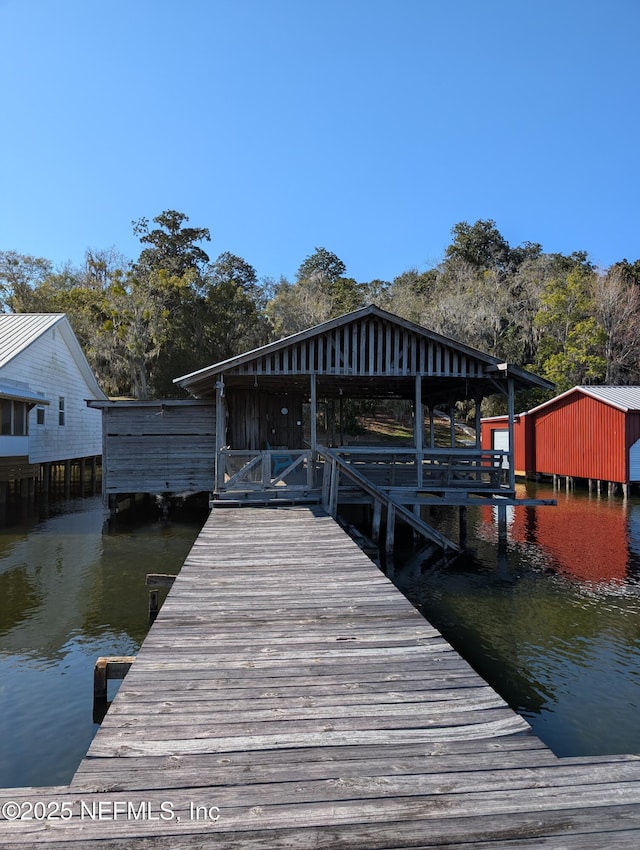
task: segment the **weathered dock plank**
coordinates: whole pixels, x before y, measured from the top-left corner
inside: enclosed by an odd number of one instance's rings
[[[640,758],[557,759],[531,732],[527,724],[463,661],[331,519],[312,509],[234,508],[213,512],[188,557],[69,789],[15,789],[2,795],[18,803],[46,799],[74,815],[61,820],[0,820],[0,847],[50,847],[67,850],[96,845],[102,850],[230,848],[234,850],[348,850],[445,847],[513,850],[517,848],[636,848],[640,840]]]

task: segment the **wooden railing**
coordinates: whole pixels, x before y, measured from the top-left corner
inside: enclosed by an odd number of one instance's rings
[[[354,447],[334,449],[337,455],[380,487],[409,487],[413,489],[448,488],[472,489],[481,491],[501,489],[505,475],[508,452],[500,450],[432,448],[419,451],[411,448]]]
[[[329,514],[336,517],[341,477],[345,477],[354,483],[373,499],[373,522],[372,535],[374,542],[378,542],[383,511],[386,511],[386,536],[385,549],[387,564],[392,561],[396,519],[401,519],[428,541],[434,543],[445,552],[460,552],[458,545],[432,527],[409,509],[378,487],[351,462],[346,461],[339,451],[318,447],[318,454],[324,461],[324,468],[322,492],[322,505]]]
[[[485,450],[474,448],[447,449],[431,448],[420,451],[410,448],[364,447],[353,446],[334,449],[330,451],[381,489],[404,488],[415,490],[471,490],[475,492],[499,492],[505,490],[506,460],[510,453],[499,450]],[[272,448],[265,451],[255,451],[223,449],[220,454],[220,477],[217,488],[221,491],[236,490],[266,490],[283,487],[308,490],[318,486],[320,466],[325,460],[325,449],[320,446],[315,454],[310,449],[298,450]]]
[[[266,451],[249,451],[224,449],[220,452],[222,464],[222,475],[218,485],[219,490],[267,490],[278,487],[283,487],[306,490],[312,489],[315,482],[315,475],[311,450],[294,450],[273,448]]]

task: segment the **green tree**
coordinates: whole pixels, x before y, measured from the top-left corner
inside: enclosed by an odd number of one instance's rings
[[[0,251],[0,291],[1,307],[14,312],[39,312],[34,307],[34,292],[53,271],[51,262],[43,258],[20,254],[14,251]]]
[[[457,223],[452,229],[453,242],[447,247],[445,254],[445,262],[452,261],[465,264],[476,270],[484,270],[495,269],[506,270],[509,262],[510,248],[508,243],[499,232],[494,220],[477,220],[472,226],[466,221]]]
[[[208,256],[197,243],[210,240],[209,229],[183,226],[189,219],[185,214],[174,210],[166,210],[152,220],[159,226],[150,230],[148,219],[143,218],[133,223],[134,232],[144,247],[126,275],[115,281],[111,291],[110,316],[105,326],[114,332],[122,364],[128,361],[133,393],[137,397],[155,397],[174,393],[172,379],[182,372],[185,365],[191,368],[194,351],[198,344],[198,338],[189,335],[201,298]]]
[[[148,219],[144,218],[132,222],[134,232],[142,244],[151,246],[142,250],[136,263],[137,269],[163,270],[171,274],[180,276],[190,269],[200,270],[209,261],[209,257],[197,243],[203,241],[210,241],[210,231],[206,228],[197,228],[183,227],[184,222],[189,221],[188,215],[173,210],[166,210],[152,220],[160,226],[150,231]]]
[[[602,382],[606,375],[606,362],[603,352],[605,334],[595,317],[595,274],[580,264],[576,264],[564,278],[555,278],[547,283],[541,296],[541,307],[536,317],[535,322],[541,333],[538,351],[538,367],[543,375],[553,381],[561,392],[577,384]]]
[[[342,260],[333,253],[322,247],[316,247],[314,253],[305,258],[298,269],[296,277],[297,281],[305,280],[316,276],[323,280],[331,282],[336,280],[344,275],[346,271],[346,267]]]

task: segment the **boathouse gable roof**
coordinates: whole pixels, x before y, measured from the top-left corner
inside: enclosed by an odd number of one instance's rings
[[[250,386],[260,380],[263,386],[276,378],[281,383],[284,377],[293,389],[297,379],[315,373],[322,382],[325,392],[335,392],[344,388],[348,393],[395,395],[412,395],[413,379],[418,375],[433,379],[446,378],[451,383],[479,380],[486,381],[512,377],[518,386],[552,388],[551,384],[543,379],[457,341],[443,336],[375,306],[370,305],[245,353],[238,355],[176,379],[174,382],[197,397],[212,395],[219,377],[238,386]],[[307,378],[300,382],[306,386]]]
[[[600,386],[585,385],[576,386],[528,411],[529,414],[536,414],[559,404],[571,401],[573,396],[582,395],[587,396],[624,412],[640,411],[640,386],[616,386],[612,385]]]

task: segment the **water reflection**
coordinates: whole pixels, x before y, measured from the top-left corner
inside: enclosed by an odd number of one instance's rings
[[[559,755],[618,753],[640,753],[640,673],[640,588],[637,581],[640,503],[560,493],[558,507],[518,508],[510,512],[507,563],[498,568],[496,518],[489,507],[469,512],[470,539],[476,551],[451,565],[397,574],[396,582],[482,675],[531,723],[536,733]],[[537,494],[545,499],[553,494],[541,487]]]
[[[513,544],[533,544],[538,550],[538,556],[545,556],[554,569],[584,581],[600,583],[605,582],[624,583],[630,574],[637,574],[640,545],[640,505],[615,499],[598,498],[579,491],[571,494],[560,491],[546,493],[543,489],[545,496],[554,496],[558,501],[558,508],[528,507],[508,510],[509,536]],[[496,538],[494,514],[490,506],[482,509],[482,524],[479,531],[487,540]],[[520,497],[533,496],[536,491],[533,485],[518,487]]]
[[[19,524],[0,530],[0,787],[68,783],[97,729],[92,721],[93,667],[97,656],[135,654],[148,628],[148,591],[144,582],[147,572],[178,572],[202,524],[204,516],[176,516],[166,522],[159,518],[138,520],[127,526],[124,521],[105,533],[103,508],[99,497],[54,505],[52,515],[23,518]]]

